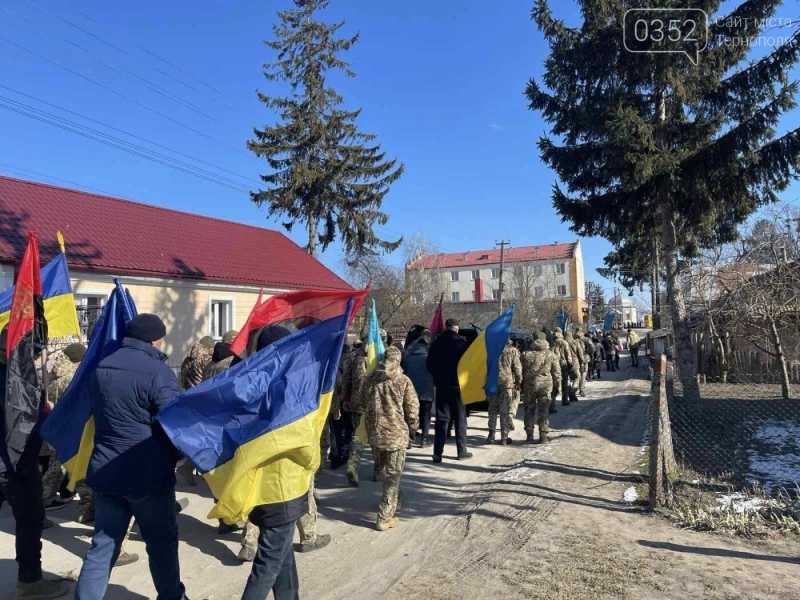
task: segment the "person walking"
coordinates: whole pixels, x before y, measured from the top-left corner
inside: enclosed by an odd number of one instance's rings
[[[204,336],[196,343],[192,347],[189,354],[185,357],[181,365],[180,374],[180,382],[185,391],[199,384],[203,381],[204,371],[206,367],[212,359],[212,355],[215,344],[214,339],[209,336]]]
[[[576,359],[577,376],[574,380],[577,382],[578,390],[577,394],[573,391],[573,397],[574,401],[578,400],[577,395],[585,396],[585,380],[584,371],[588,363],[588,358],[584,351],[584,346],[581,340],[575,338],[572,331],[567,331],[565,335],[566,340]]]
[[[75,600],[101,600],[105,595],[111,570],[117,560],[132,517],[136,520],[147,548],[150,571],[159,600],[181,600],[185,598],[185,589],[180,577],[175,488],[175,466],[179,455],[161,430],[154,425],[154,418],[180,391],[178,380],[166,362],[167,356],[160,351],[167,329],[159,316],[141,313],[128,323],[121,348],[100,362],[88,382],[95,428],[94,448],[89,462],[86,483],[95,493],[95,529],[90,548],[85,557],[75,591]]]
[[[584,353],[586,358],[586,362],[582,376],[581,392],[585,392],[585,383],[592,380],[594,372],[594,355],[595,347],[590,335],[587,331],[582,337],[579,329],[576,334],[580,337],[579,341],[584,344]]]
[[[16,596],[17,600],[48,600],[62,597],[69,592],[69,585],[63,581],[52,581],[44,579],[42,570],[41,537],[45,520],[45,508],[43,500],[42,474],[39,465],[39,456],[43,441],[39,434],[41,419],[32,432],[15,468],[11,468],[4,443],[0,443],[0,452],[7,479],[0,500],[5,496],[11,507],[15,523],[15,539],[16,561],[18,566]],[[0,410],[0,431],[4,431],[5,412],[7,397],[7,344],[8,326],[0,330]]]
[[[426,363],[427,370],[433,377],[435,389],[435,402],[436,412],[433,463],[441,463],[450,420],[453,419],[454,423],[457,451],[457,458],[462,461],[473,456],[466,448],[466,415],[461,396],[457,370],[459,361],[467,349],[467,341],[458,335],[459,325],[455,319],[448,319],[445,323],[445,329],[431,345]]]
[[[539,333],[532,350],[524,352],[521,359],[523,376],[522,381],[522,397],[524,405],[524,422],[526,434],[526,443],[534,443],[534,418],[538,409],[539,443],[544,443],[548,441],[549,427],[549,412],[552,391],[558,389],[561,383],[561,370],[556,357],[549,349],[544,333]]]
[[[410,431],[415,431],[419,424],[419,403],[413,382],[401,371],[401,351],[393,346],[387,349],[383,362],[366,378],[361,391],[362,397],[361,403],[365,410],[364,418],[370,445],[374,449],[382,479],[383,491],[375,526],[378,531],[385,531],[399,525],[399,519],[394,515],[401,505],[400,478],[405,462],[406,450]]]
[[[501,431],[500,444],[509,445],[513,442],[509,436],[512,424],[512,412],[513,394],[522,384],[522,369],[519,352],[514,346],[512,340],[508,339],[499,359],[497,386],[497,393],[489,397],[489,410],[487,443],[494,443],[497,419],[499,414]]]
[[[577,379],[578,367],[578,360],[569,344],[564,338],[561,328],[556,328],[552,349],[558,360],[561,371],[561,386],[562,406],[568,406],[573,399],[576,399],[570,385],[570,379]],[[557,390],[553,390],[553,397],[554,401],[557,394]]]
[[[599,379],[601,378],[601,368],[602,364],[605,360],[605,353],[603,345],[598,337],[591,338],[594,345],[593,364],[593,369],[595,373],[596,378]]]
[[[603,348],[608,372],[616,372],[616,344],[614,340],[608,332],[605,332],[602,341]]]
[[[638,355],[640,340],[639,336],[633,329],[629,327],[626,342],[630,353],[631,367],[639,367]]]
[[[419,401],[419,408],[420,448],[430,447],[429,434],[433,406],[435,394],[433,377],[427,370],[426,365],[431,337],[430,331],[425,329],[420,336],[408,349],[401,363],[404,373],[412,382]]]

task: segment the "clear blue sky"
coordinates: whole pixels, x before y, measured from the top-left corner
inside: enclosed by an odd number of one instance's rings
[[[538,115],[528,110],[523,91],[528,77],[540,75],[547,48],[529,17],[532,3],[526,0],[409,0],[391,3],[372,0],[333,0],[325,20],[346,19],[345,33],[361,31],[361,40],[347,56],[359,76],[337,85],[350,107],[363,107],[360,128],[377,134],[386,151],[404,161],[407,173],[393,188],[384,205],[391,221],[378,232],[388,237],[413,234],[418,229],[446,251],[486,249],[502,238],[518,246],[576,239],[551,208],[550,191],[555,175],[539,162],[536,141],[547,128]],[[218,2],[140,0],[124,4],[94,0],[0,0],[0,84],[119,128],[239,175],[221,173],[247,187],[257,185],[262,164],[244,149],[253,127],[273,120],[253,92],[266,86],[260,66],[273,58],[261,40],[270,37],[276,10],[290,7],[291,1],[237,0]],[[70,186],[66,182],[34,175],[30,171],[148,203],[258,225],[277,227],[249,201],[246,191],[230,190],[0,107],[0,173]],[[150,146],[0,87],[0,103],[6,98],[97,128],[140,145]],[[611,246],[601,239],[584,239],[583,244],[587,280],[599,280],[594,270]],[[332,247],[321,260],[339,270],[340,248]],[[556,2],[559,14],[573,20],[578,13],[572,4]],[[290,236],[303,245],[305,235],[299,227]],[[59,62],[72,73],[43,59]]]

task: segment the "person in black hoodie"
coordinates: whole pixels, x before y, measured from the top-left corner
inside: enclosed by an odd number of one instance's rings
[[[458,335],[459,327],[456,319],[448,319],[445,324],[446,330],[439,335],[430,348],[426,362],[426,368],[433,377],[436,394],[435,440],[433,454],[433,462],[441,463],[449,422],[452,417],[455,427],[458,460],[468,459],[473,456],[466,448],[466,414],[461,398],[457,369],[458,363],[467,348],[467,341]]]

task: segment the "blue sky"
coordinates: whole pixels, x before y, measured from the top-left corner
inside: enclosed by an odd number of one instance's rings
[[[576,239],[551,208],[549,193],[555,175],[539,162],[536,141],[547,128],[538,115],[528,110],[523,91],[528,77],[539,75],[548,49],[529,18],[531,3],[526,0],[487,0],[377,2],[373,0],[333,0],[325,20],[346,19],[345,33],[360,31],[362,39],[347,56],[359,77],[336,83],[349,107],[362,107],[361,130],[377,134],[386,151],[404,161],[407,173],[394,187],[383,205],[391,220],[377,231],[387,237],[423,232],[445,252],[489,248],[502,238],[518,246]],[[82,123],[86,121],[5,89],[10,88],[116,127],[236,174],[222,173],[245,187],[257,186],[262,164],[243,147],[254,126],[270,122],[272,117],[255,96],[255,88],[266,86],[260,66],[272,57],[261,41],[270,36],[276,10],[290,7],[290,1],[238,0],[215,2],[141,0],[125,4],[87,0],[1,0],[0,7],[0,95],[4,97]],[[147,203],[258,225],[277,227],[249,200],[246,191],[227,189],[0,107],[0,173],[42,180],[70,187],[64,180]],[[611,247],[603,239],[584,239],[583,246],[587,280],[599,280],[594,270]],[[321,260],[338,271],[340,248],[332,246]],[[558,14],[574,20],[576,9],[558,2]],[[305,234],[297,227],[291,237],[303,245]],[[110,132],[137,144],[147,144]]]

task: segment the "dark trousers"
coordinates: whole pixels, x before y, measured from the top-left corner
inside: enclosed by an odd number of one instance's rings
[[[634,348],[633,346],[631,349],[630,347],[630,352],[631,362],[632,366],[637,367],[639,366],[638,355],[638,347]]]
[[[620,354],[618,351],[615,357],[615,367],[618,371],[620,367]]]
[[[278,527],[260,527],[257,552],[253,564],[252,569],[242,596],[242,600],[266,600],[271,589],[275,600],[299,600],[299,582],[292,543],[296,522],[294,521],[288,524]]]
[[[43,444],[36,427],[31,435],[15,469],[6,472],[7,482],[5,486],[6,499],[11,506],[16,528],[15,542],[16,548],[16,561],[18,565],[18,582],[23,583],[32,583],[42,579],[41,556],[41,543],[42,527],[45,516],[45,508],[43,502],[42,476],[39,466],[39,453]]]
[[[146,546],[150,571],[157,594],[157,600],[183,600],[185,589],[181,582],[178,552],[178,530],[175,493],[173,488],[162,493],[138,498],[100,494],[95,492],[95,530],[91,546],[85,557],[75,591],[75,600],[101,600],[105,595],[111,571],[120,553],[122,542],[128,530],[131,518],[135,518]]]
[[[419,419],[421,432],[423,441],[428,439],[433,408],[433,401],[422,401],[418,403],[420,407],[419,414]]]
[[[332,420],[331,424],[333,444],[331,445],[335,447],[334,453],[339,458],[347,459],[347,454],[346,447],[349,446],[353,434],[352,419],[352,413],[342,410],[341,415],[339,420]]]
[[[607,371],[613,372],[616,371],[616,355],[607,355],[606,360],[607,367]]]
[[[447,435],[448,426],[452,418],[455,428],[457,451],[459,457],[467,452],[466,439],[466,415],[464,406],[461,400],[459,388],[444,388],[436,387],[436,411],[434,455],[441,456],[443,452]]]

